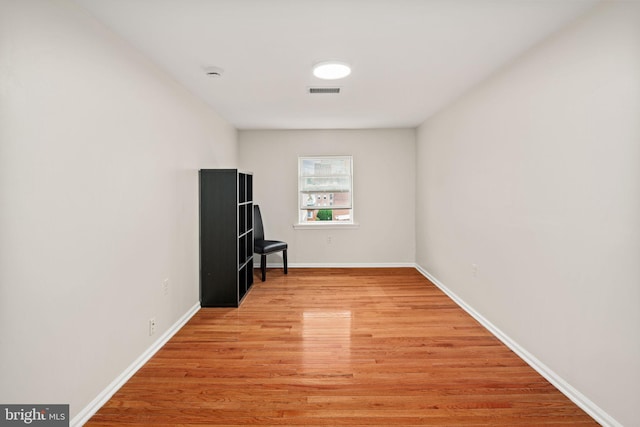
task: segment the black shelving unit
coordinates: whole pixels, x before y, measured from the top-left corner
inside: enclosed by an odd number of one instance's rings
[[[253,283],[253,174],[240,172],[236,169],[202,169],[200,173],[200,297],[201,307],[238,307]]]

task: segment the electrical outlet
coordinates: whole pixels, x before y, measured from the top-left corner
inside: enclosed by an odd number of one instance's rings
[[[478,276],[478,268],[479,268],[478,264],[473,263],[475,264],[471,264],[471,268],[472,276],[475,278],[479,277]]]
[[[326,238],[327,244],[332,244],[332,236],[330,235],[329,234]]]
[[[169,293],[169,279],[167,278],[163,281],[163,285],[162,287],[163,291],[163,295],[167,296]]]
[[[156,330],[156,321],[155,317],[153,317],[149,319],[149,336],[153,336],[155,334]]]

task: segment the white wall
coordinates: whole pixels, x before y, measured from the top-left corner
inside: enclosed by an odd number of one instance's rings
[[[239,155],[241,167],[254,173],[254,199],[261,207],[267,238],[287,241],[289,246],[288,255],[290,264],[315,265],[360,264],[413,264],[415,255],[414,199],[415,195],[415,131],[411,129],[389,130],[239,131]],[[325,230],[293,229],[292,225],[297,221],[297,157],[315,155],[353,155],[354,181],[354,219],[361,225],[356,229],[335,229]],[[281,257],[273,255],[268,259],[268,263],[281,263]],[[331,235],[331,243],[326,242]]]
[[[74,5],[62,0],[1,0],[0,7],[0,403],[70,403],[72,417],[79,412],[177,320],[198,302],[198,168],[237,166],[236,130]],[[148,337],[148,318],[155,316],[159,326],[155,337]],[[170,278],[170,295],[163,296],[162,281]]]
[[[640,415],[640,187],[640,3],[607,2],[573,25],[546,41],[419,128],[417,150],[417,263],[564,380],[623,425],[637,425]],[[471,264],[479,265],[474,279]]]

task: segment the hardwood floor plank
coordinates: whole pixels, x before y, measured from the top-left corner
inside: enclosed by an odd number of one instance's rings
[[[97,412],[87,425],[222,426],[256,425],[265,426],[419,426],[595,426],[595,422],[413,268],[385,269],[291,269],[286,277],[280,270],[269,271],[266,283],[258,280],[239,309],[203,308]]]

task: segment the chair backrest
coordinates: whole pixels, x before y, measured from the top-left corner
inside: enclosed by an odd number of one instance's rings
[[[261,217],[259,205],[253,205],[254,212],[253,210],[254,216],[253,214],[254,227],[253,231],[254,235],[254,240],[264,240],[264,234],[262,218]]]

